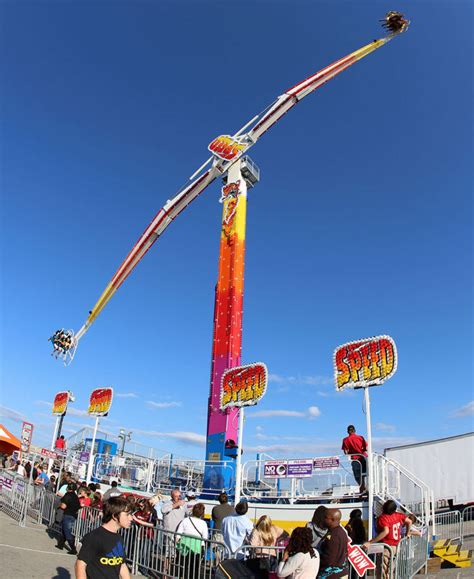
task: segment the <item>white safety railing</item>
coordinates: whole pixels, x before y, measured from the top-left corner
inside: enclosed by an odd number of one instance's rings
[[[290,469],[291,460],[277,460],[269,458],[263,458],[248,461],[243,465],[242,476],[242,494],[247,497],[257,499],[261,498],[286,499],[291,503],[303,498],[316,498],[330,500],[341,497],[360,496],[360,484],[355,475],[365,480],[363,461],[346,455],[336,455],[328,458],[310,459],[313,466],[309,477],[307,473],[302,477],[294,476],[288,478],[286,468]],[[273,463],[273,471],[272,466],[269,462]]]
[[[169,492],[174,488],[178,488],[183,491],[192,490],[197,490],[201,492],[214,491],[225,491],[231,494],[235,481],[235,470],[233,461],[213,461],[193,460],[175,459],[170,455],[154,461],[151,487],[153,491]]]
[[[431,525],[432,534],[436,533],[434,514],[434,506],[430,487],[397,462],[377,453],[373,453],[373,478],[372,482],[374,495],[382,501],[392,499],[401,503],[406,510],[414,514],[426,526]]]
[[[145,458],[140,458],[129,456],[103,455],[96,455],[94,459],[93,474],[93,478],[101,482],[108,483],[114,481],[119,481],[122,486],[139,490],[146,490],[148,481],[148,475],[152,461]]]

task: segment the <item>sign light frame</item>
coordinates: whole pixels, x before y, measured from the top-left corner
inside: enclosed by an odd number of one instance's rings
[[[395,340],[387,335],[372,337],[346,343],[336,348],[333,355],[334,367],[334,375],[336,390],[341,391],[348,388],[358,389],[382,384],[393,376],[397,370],[398,356]]]
[[[94,416],[98,417],[102,416],[106,416],[110,410],[112,404],[113,398],[113,387],[104,387],[102,388],[98,388],[92,391],[90,398],[89,406],[87,411],[90,416]]]
[[[66,414],[67,409],[70,398],[70,391],[61,391],[56,394],[53,403],[52,410],[52,414],[56,416],[62,416]]]
[[[240,408],[255,405],[262,399],[266,392],[268,381],[268,370],[264,363],[259,362],[229,369],[224,372],[221,379],[221,386],[220,409],[223,410],[234,407]],[[258,377],[258,382],[255,381]]]

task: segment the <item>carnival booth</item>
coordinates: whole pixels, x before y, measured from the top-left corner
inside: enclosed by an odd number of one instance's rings
[[[8,455],[12,454],[16,450],[20,450],[21,444],[19,440],[7,430],[4,426],[0,424],[0,453],[8,454]]]

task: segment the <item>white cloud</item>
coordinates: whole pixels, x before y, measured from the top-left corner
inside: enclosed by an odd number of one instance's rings
[[[304,437],[290,436],[271,435],[267,435],[261,432],[258,432],[255,436],[256,440],[275,441],[285,440],[288,441],[304,441],[305,439]]]
[[[280,384],[295,384],[316,386],[321,385],[327,385],[332,383],[333,379],[329,377],[325,376],[317,375],[304,375],[288,376],[284,376],[277,374],[269,374],[268,381]]]
[[[246,414],[246,417],[249,418],[285,417],[305,417],[306,415],[304,412],[288,410],[263,410],[261,411],[257,411],[250,414]]]
[[[183,406],[181,402],[172,401],[174,402],[161,402],[147,401],[146,403],[149,407],[153,408],[157,408],[161,409],[166,408],[178,407]]]
[[[27,420],[27,419],[24,415],[17,411],[6,407],[2,405],[0,405],[0,417],[9,419],[15,422],[19,423]]]
[[[305,411],[299,411],[283,409],[267,410],[263,410],[251,412],[246,414],[246,418],[258,418],[281,417],[287,417],[308,418],[312,419],[318,417],[321,413],[320,409],[316,406],[311,406]]]
[[[454,418],[458,418],[463,417],[470,416],[474,415],[474,401],[472,401],[460,408],[451,413],[451,417]]]
[[[161,438],[165,438],[177,440],[177,441],[197,446],[204,446],[206,441],[206,436],[197,433],[185,431],[169,432],[149,431],[147,430],[133,429],[134,433],[146,436]]]
[[[52,407],[52,402],[50,402],[42,400],[36,400],[34,403],[34,404],[38,405],[49,406],[47,407]]]
[[[117,393],[119,392],[113,394],[119,398],[138,398],[138,395],[132,392],[124,393]]]
[[[276,453],[281,456],[290,457],[314,457],[332,455],[336,455],[340,453],[340,443],[328,441],[323,443],[317,443],[275,444],[251,446],[245,446],[245,452],[253,453],[257,452]]]
[[[67,415],[82,416],[89,416],[88,412],[85,410],[77,409],[72,406],[69,406],[68,404]]]
[[[245,446],[244,451],[250,453],[262,452],[289,458],[306,457],[304,458],[338,455],[342,455],[340,439],[335,441],[307,442],[281,443],[254,445]],[[416,442],[416,438],[412,437],[373,437],[372,441],[373,445],[374,451],[381,452],[386,448],[410,444]],[[282,441],[287,440],[283,437],[280,437]]]
[[[393,425],[382,422],[379,422],[374,425],[374,429],[379,431],[390,432],[394,432],[397,428]]]
[[[412,444],[418,441],[415,437],[373,437],[372,440],[373,450],[377,452],[382,452],[385,448],[389,448],[411,444]]]

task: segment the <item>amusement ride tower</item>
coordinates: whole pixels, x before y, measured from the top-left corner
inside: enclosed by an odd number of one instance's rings
[[[223,204],[218,273],[218,278],[215,293],[214,320],[211,372],[211,378],[208,413],[206,452],[206,467],[204,475],[204,491],[219,492],[224,488],[231,488],[234,482],[235,466],[228,458],[236,458],[237,449],[239,408],[220,409],[222,375],[226,370],[241,365],[243,303],[247,190],[259,181],[259,170],[248,156],[239,159],[229,170],[223,186],[220,200]]]

